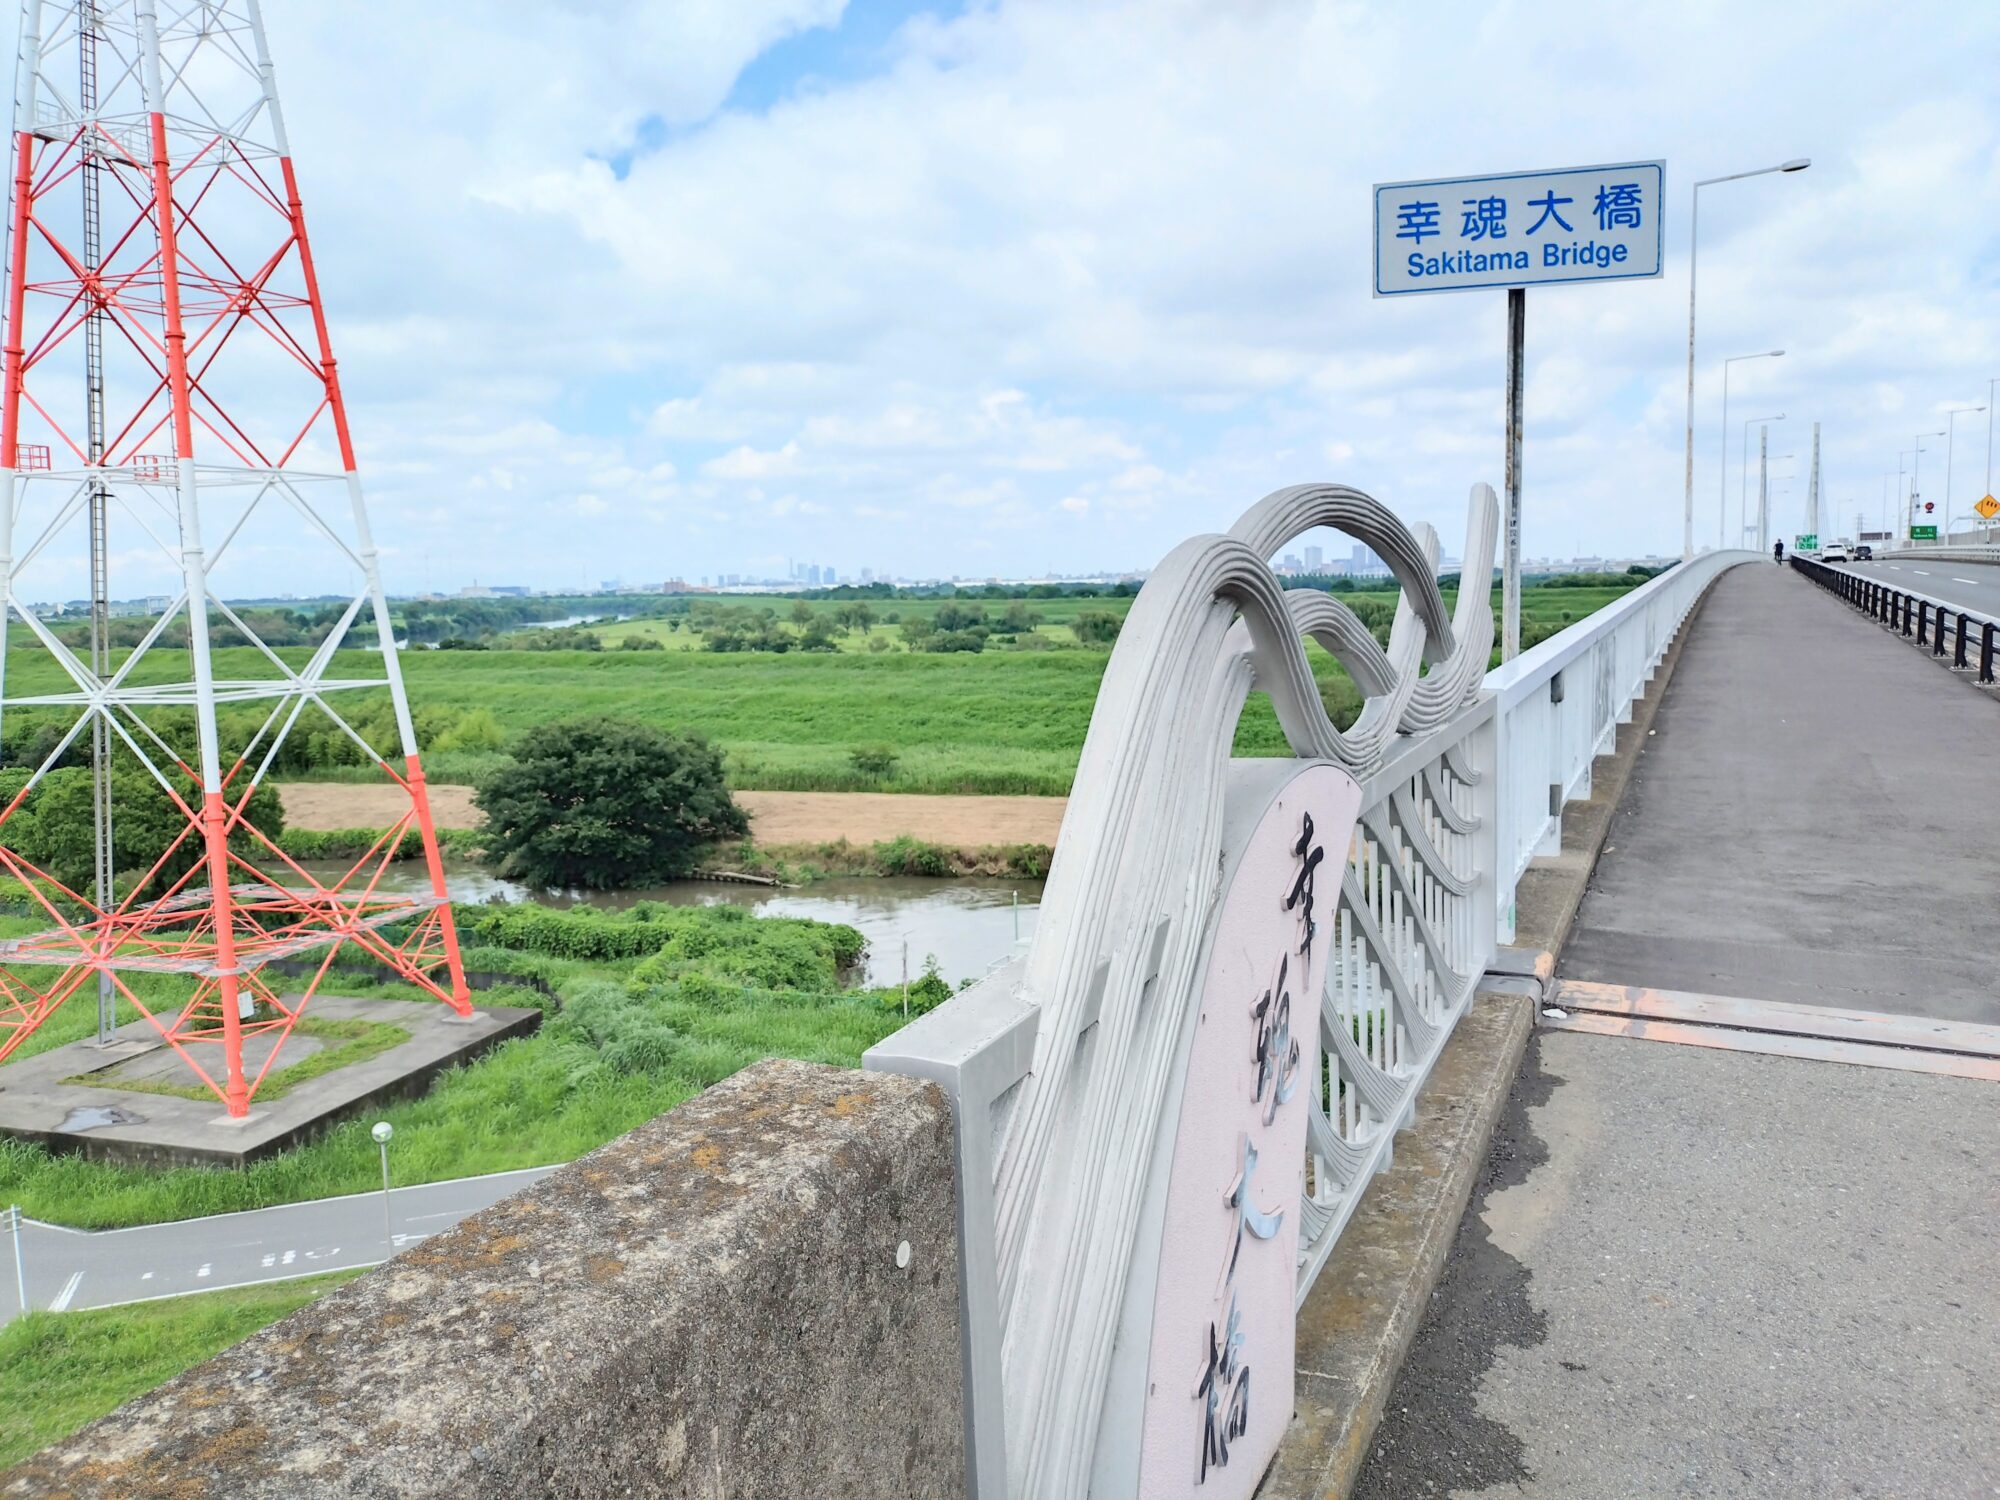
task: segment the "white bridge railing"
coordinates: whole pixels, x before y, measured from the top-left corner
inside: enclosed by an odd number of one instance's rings
[[[1273,1264],[1301,1302],[1415,1110],[1417,1095],[1513,925],[1515,885],[1536,854],[1559,849],[1562,801],[1588,793],[1591,770],[1706,586],[1756,553],[1723,551],[1674,568],[1497,670],[1482,673],[1493,635],[1487,590],[1463,590],[1449,619],[1434,581],[1438,541],[1344,486],[1307,486],[1270,495],[1224,535],[1191,539],[1161,563],[1136,602],[1101,689],[1030,951],[871,1050],[866,1065],[937,1080],[951,1100],[958,1125],[969,1493],[983,1500],[1153,1493],[1161,1434],[1205,1419],[1189,1392],[1148,1377],[1153,1343],[1178,1362],[1184,1345],[1167,1312],[1211,1290],[1164,1291],[1175,1235],[1281,1187],[1282,1159],[1259,1170],[1252,1138],[1233,1186],[1223,1173],[1191,1220],[1169,1204],[1193,1131],[1236,1156],[1237,1127],[1183,1107],[1199,1027],[1255,1071],[1259,1101],[1274,1062],[1245,998],[1216,996],[1219,934],[1241,888],[1268,902],[1279,875],[1305,903],[1294,993],[1282,994],[1301,1089],[1283,1087],[1263,1118],[1304,1109],[1296,1220],[1283,1210],[1266,1227],[1297,1259]],[[1203,1470],[1288,1401],[1290,1327],[1237,1326],[1234,1305],[1210,1327]],[[1266,560],[1311,526],[1337,526],[1376,550],[1403,584],[1403,596],[1386,651],[1337,598],[1281,588]],[[1288,794],[1332,768],[1351,778],[1339,816],[1317,802],[1325,865],[1310,882],[1319,850],[1295,872],[1250,852]],[[1268,692],[1296,759],[1231,763],[1229,748],[1246,694]],[[1337,657],[1365,695],[1362,715],[1343,730],[1327,720],[1301,636]],[[1489,488],[1475,486],[1468,516],[1465,577],[1490,577],[1498,510]],[[1255,1413],[1238,1368],[1246,1358],[1261,1369]],[[1309,815],[1294,852],[1302,861],[1316,833]]]

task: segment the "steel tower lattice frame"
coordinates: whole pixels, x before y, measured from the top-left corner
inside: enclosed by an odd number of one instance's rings
[[[239,1118],[343,946],[350,943],[463,1015],[471,1011],[423,772],[258,0],[23,0],[12,132],[0,455],[0,716],[20,708],[72,722],[0,806],[0,882],[50,923],[41,932],[0,942],[0,1061],[93,975],[105,976]],[[120,894],[73,891],[20,854],[12,838],[85,728],[144,771],[181,822],[165,853]],[[258,829],[252,802],[307,710],[323,718],[408,795],[408,808],[364,856],[337,876],[315,878]],[[111,513],[170,558],[181,588],[128,651],[82,660],[27,604],[23,575],[59,560],[65,536]],[[354,570],[356,592],[303,662],[281,656],[210,584],[214,570],[258,513],[282,513]],[[109,388],[89,390],[83,443],[65,418],[64,351],[93,332],[108,336],[119,367]],[[387,690],[397,743],[392,757],[368,741],[339,695]],[[428,867],[429,895],[384,892],[382,876],[413,829]],[[87,221],[92,253],[78,254],[62,218],[89,173],[96,177],[105,222]],[[68,45],[93,48],[94,109],[62,86]],[[282,995],[261,972],[269,961],[304,954],[317,961],[299,994]],[[148,972],[184,975],[170,1005],[140,995],[129,976]],[[55,691],[8,672],[8,656],[54,661]],[[235,675],[218,678],[211,619],[236,642]],[[342,648],[368,650],[380,673],[334,676]],[[188,676],[161,679],[183,621]],[[211,548],[203,519],[238,508]],[[348,640],[363,611],[373,616],[373,642]],[[345,493],[345,524],[318,496]],[[271,1040],[252,1071],[245,1042]],[[253,708],[249,719],[223,721],[220,706]],[[298,409],[285,411],[286,381],[298,390]]]

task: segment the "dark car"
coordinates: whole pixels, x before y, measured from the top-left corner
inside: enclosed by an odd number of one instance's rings
[[[1872,547],[1866,544],[1858,544],[1853,550],[1853,556],[1855,561],[1872,561],[1874,556]]]

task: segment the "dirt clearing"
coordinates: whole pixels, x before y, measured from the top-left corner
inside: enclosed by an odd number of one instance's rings
[[[753,839],[766,847],[846,841],[863,846],[903,836],[958,849],[1017,844],[1054,845],[1067,799],[1041,796],[963,796],[747,791],[735,796],[752,818]],[[314,830],[387,827],[408,807],[404,793],[396,786],[331,783],[293,783],[280,786],[288,826]],[[481,823],[468,786],[434,785],[429,790],[434,819],[440,828],[475,828]]]

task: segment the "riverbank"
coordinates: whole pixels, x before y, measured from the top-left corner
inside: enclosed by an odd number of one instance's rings
[[[906,838],[952,850],[973,851],[1023,845],[1053,847],[1068,799],[1063,797],[1016,795],[955,796],[858,792],[738,792],[735,797],[752,818],[752,836],[759,848],[776,851],[845,844],[862,848]],[[300,782],[279,786],[288,828],[311,830],[382,828],[396,821],[407,805],[403,791],[393,785]],[[470,787],[437,783],[429,788],[433,816],[439,829],[477,829],[481,820]]]

